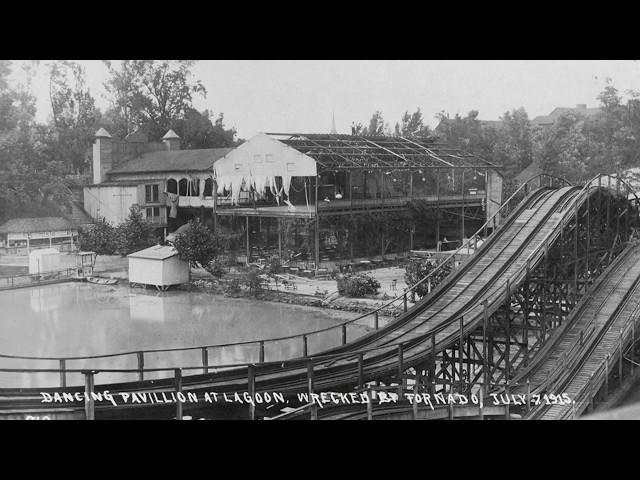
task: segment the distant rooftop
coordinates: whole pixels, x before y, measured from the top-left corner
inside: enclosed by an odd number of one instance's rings
[[[107,173],[138,173],[143,172],[182,171],[204,171],[211,168],[214,161],[230,152],[234,148],[215,148],[211,149],[178,150],[170,151],[159,151],[147,152],[141,155],[122,162],[114,168]]]
[[[35,218],[15,218],[9,220],[0,226],[0,233],[31,233],[36,232],[59,231],[71,230],[75,228],[71,222],[62,217],[39,217]]]
[[[532,125],[551,125],[564,115],[568,114],[581,115],[587,117],[594,117],[601,113],[601,109],[598,107],[589,108],[584,104],[579,104],[574,107],[556,107],[549,115],[538,116],[531,120]]]

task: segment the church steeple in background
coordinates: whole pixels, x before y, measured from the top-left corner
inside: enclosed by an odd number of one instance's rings
[[[330,134],[337,134],[336,126],[335,125],[335,112],[332,112],[332,125],[331,129]]]

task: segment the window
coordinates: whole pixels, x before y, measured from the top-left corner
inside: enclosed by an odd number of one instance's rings
[[[159,199],[159,185],[155,184],[151,185],[145,185],[145,202],[148,203],[158,203]]]
[[[254,160],[254,163],[262,163],[263,159],[262,155],[258,155],[260,154],[253,156]]]
[[[274,162],[273,155],[274,154],[265,154],[265,162],[270,163]]]
[[[294,171],[296,170],[295,165],[296,167],[295,163],[286,163],[287,171]]]
[[[160,207],[147,207],[145,210],[146,219],[150,221],[159,220],[160,214]]]
[[[208,177],[205,181],[204,187],[203,196],[208,197],[213,196],[213,179],[209,178]]]

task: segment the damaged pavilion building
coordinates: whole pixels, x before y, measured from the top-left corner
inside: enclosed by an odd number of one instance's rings
[[[331,268],[338,263],[360,259],[376,260],[392,257],[417,249],[453,249],[464,238],[472,234],[498,210],[502,200],[502,178],[497,166],[488,161],[437,142],[436,138],[374,137],[333,134],[260,133],[233,149],[180,150],[179,138],[170,130],[163,140],[164,144],[148,144],[138,136],[116,142],[105,130],[97,132],[94,147],[94,184],[85,188],[85,209],[96,218],[104,217],[115,223],[126,217],[131,204],[138,204],[165,236],[196,216],[229,239],[227,252],[240,262],[249,262],[275,255],[305,269]]]

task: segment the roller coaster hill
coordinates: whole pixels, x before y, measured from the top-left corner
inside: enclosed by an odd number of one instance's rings
[[[634,378],[636,326],[640,313],[640,249],[637,242],[640,200],[622,179],[602,174],[580,186],[543,174],[522,185],[469,240],[450,255],[434,272],[380,308],[340,325],[298,335],[227,345],[202,345],[189,348],[117,353],[93,357],[41,358],[0,355],[4,363],[13,362],[13,367],[0,369],[4,374],[33,375],[53,372],[60,375],[60,387],[0,389],[0,418],[34,417],[103,419],[120,418],[345,419],[574,418],[603,406]],[[430,405],[422,403],[373,401],[394,394],[403,400],[407,395],[462,395],[483,400],[478,403]],[[155,399],[197,397],[200,401],[109,402],[90,394],[107,390],[114,396],[142,392]],[[255,359],[246,363],[209,365],[209,352],[236,347]],[[430,283],[443,267],[452,271],[411,308],[407,300],[418,286]],[[199,360],[196,365],[168,365],[166,354],[187,349]],[[330,393],[371,401],[318,404],[311,394]],[[204,402],[200,399],[212,393],[250,399],[245,402]],[[403,313],[380,326],[379,311],[397,305]],[[72,397],[70,401],[42,403],[43,393],[53,395],[62,391]],[[125,358],[137,360],[137,368],[102,368]],[[274,346],[288,345],[288,358],[275,358]],[[334,341],[334,348],[320,350],[315,345],[320,338]],[[100,380],[114,375],[127,380],[116,384]],[[260,402],[275,392],[282,396],[278,402]],[[524,399],[520,402],[492,402],[500,397]],[[367,334],[351,327],[355,325],[372,327]],[[474,251],[461,262],[462,250]],[[148,365],[151,359],[162,366]]]

